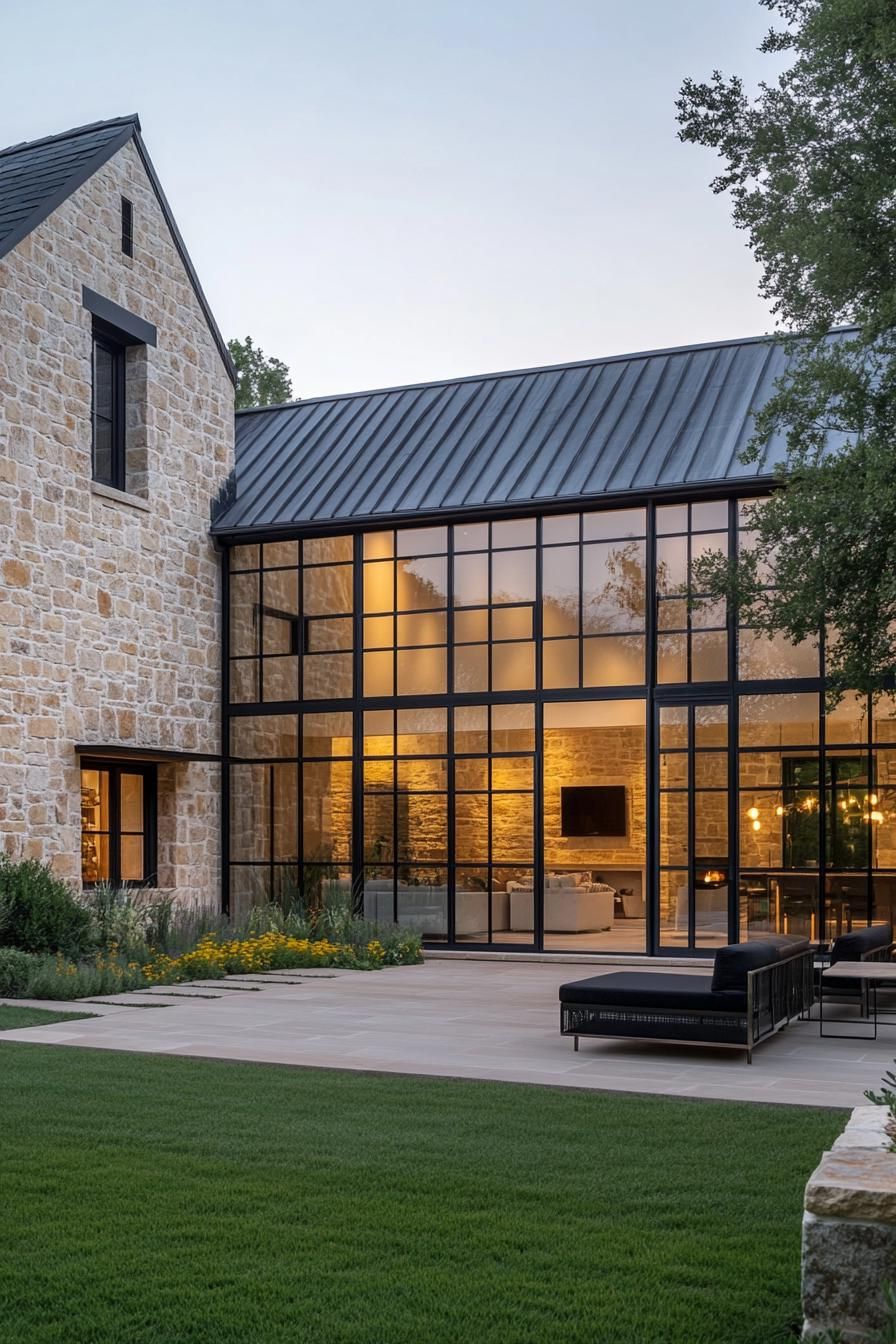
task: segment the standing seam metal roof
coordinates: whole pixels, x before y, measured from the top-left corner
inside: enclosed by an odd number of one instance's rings
[[[792,357],[779,342],[763,337],[683,347],[568,364],[314,399],[237,414],[235,488],[212,524],[217,535],[252,529],[297,527],[491,507],[528,506],[681,486],[766,478],[783,455],[783,436],[771,439],[757,463],[746,465],[738,457],[752,436],[753,412],[767,400]]]

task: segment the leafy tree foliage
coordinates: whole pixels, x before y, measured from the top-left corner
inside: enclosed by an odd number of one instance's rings
[[[267,357],[261,349],[255,346],[251,337],[247,336],[243,341],[232,339],[227,344],[238,375],[235,402],[236,409],[243,409],[271,405],[289,401],[293,396],[290,372],[286,364],[274,357]]]
[[[771,301],[791,358],[769,402],[759,410],[745,460],[761,461],[773,433],[783,434],[786,447],[773,494],[750,518],[754,539],[737,563],[709,556],[696,567],[699,585],[740,602],[743,617],[767,633],[781,633],[795,643],[826,630],[825,653],[833,700],[849,687],[874,694],[896,671],[896,327],[896,5],[892,0],[759,0],[779,17],[760,47],[765,54],[790,61],[785,71],[750,95],[740,78],[715,71],[708,82],[684,81],[677,105],[681,139],[714,148],[724,164],[711,189],[731,196],[735,226],[743,230],[762,269],[761,293]],[[831,337],[830,329],[843,323],[848,328]]]

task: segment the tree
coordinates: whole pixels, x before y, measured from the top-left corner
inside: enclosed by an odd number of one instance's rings
[[[238,375],[235,402],[236,409],[259,407],[290,401],[293,395],[290,372],[286,364],[274,357],[266,357],[261,349],[255,346],[251,337],[247,336],[244,341],[233,339],[226,343]]]
[[[677,104],[680,139],[716,149],[725,166],[711,184],[715,193],[730,193],[735,225],[745,231],[762,271],[760,292],[771,301],[791,359],[769,402],[758,411],[745,460],[757,461],[775,432],[784,434],[786,449],[771,497],[751,514],[752,542],[735,562],[713,555],[696,564],[698,587],[739,602],[742,620],[796,643],[825,631],[826,668],[833,702],[850,688],[876,695],[896,674],[896,332],[896,7],[891,0],[759,0],[784,23],[768,32],[760,51],[793,57],[785,72],[749,97],[741,79],[714,72],[709,82],[684,81]],[[830,336],[838,323],[851,329]]]

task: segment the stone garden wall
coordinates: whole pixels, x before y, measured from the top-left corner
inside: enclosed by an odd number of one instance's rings
[[[838,1337],[846,1344],[877,1340],[888,1319],[883,1290],[885,1283],[896,1283],[896,1153],[890,1152],[891,1139],[885,1128],[889,1114],[885,1107],[871,1105],[855,1108],[846,1129],[820,1163],[806,1186],[802,1247],[803,1339],[820,1341]]]

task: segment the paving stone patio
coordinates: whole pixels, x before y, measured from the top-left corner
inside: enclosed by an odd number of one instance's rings
[[[0,1033],[0,1042],[27,1041],[86,1047],[323,1067],[459,1077],[684,1096],[847,1107],[863,1103],[864,1089],[876,1086],[896,1054],[896,1027],[882,1027],[877,1042],[819,1038],[817,1022],[796,1023],[755,1052],[752,1068],[739,1052],[614,1041],[582,1041],[579,1053],[559,1033],[558,985],[571,978],[614,970],[611,965],[584,967],[560,964],[432,959],[424,965],[369,972],[323,970],[274,972],[266,976],[248,975],[67,1004],[32,1003],[35,1007],[79,1008],[96,1013],[96,1018]]]

